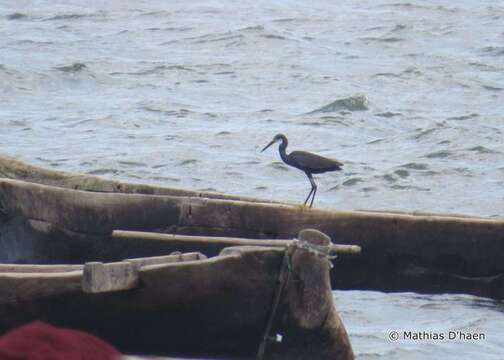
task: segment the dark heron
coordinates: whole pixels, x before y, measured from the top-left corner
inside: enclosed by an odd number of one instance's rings
[[[317,186],[314,181],[312,174],[324,173],[332,171],[341,170],[343,165],[341,162],[323,157],[312,153],[301,151],[294,151],[289,154],[286,153],[286,149],[288,145],[288,141],[285,135],[281,134],[277,134],[270,143],[263,148],[262,152],[275,143],[281,141],[279,148],[280,157],[286,164],[302,170],[308,177],[312,187],[304,203],[305,206],[312,194],[312,197],[310,207],[312,207],[315,195],[317,190]]]

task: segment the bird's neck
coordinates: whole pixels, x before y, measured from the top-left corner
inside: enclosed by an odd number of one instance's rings
[[[281,159],[285,162],[287,161],[287,152],[286,154],[287,143],[283,142],[282,142],[279,147],[279,151]]]

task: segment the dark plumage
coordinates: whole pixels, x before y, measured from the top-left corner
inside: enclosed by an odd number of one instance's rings
[[[301,151],[294,151],[289,154],[286,153],[288,142],[287,138],[282,134],[277,134],[269,144],[261,150],[264,151],[273,144],[278,141],[282,141],[279,147],[280,156],[284,163],[302,170],[306,174],[310,181],[312,187],[304,203],[305,206],[312,194],[313,194],[310,205],[312,207],[315,195],[317,190],[317,186],[314,181],[312,174],[324,173],[332,171],[341,170],[343,165],[341,162],[323,157],[312,153]]]

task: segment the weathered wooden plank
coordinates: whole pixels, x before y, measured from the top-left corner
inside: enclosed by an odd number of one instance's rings
[[[215,192],[205,192],[143,184],[123,182],[115,180],[104,179],[96,176],[86,175],[62,171],[50,170],[22,162],[12,157],[0,155],[0,177],[21,180],[46,185],[79,190],[102,192],[159,195],[208,198],[232,200],[238,200],[254,202],[274,202],[267,200],[262,200],[250,197],[229,195]]]
[[[139,283],[139,279],[138,266],[134,263],[124,261],[126,262],[110,263],[106,264],[99,262],[89,262],[84,265],[82,281],[82,290],[87,293],[99,293],[117,291],[131,289],[137,287]]]
[[[32,272],[30,273],[11,272],[0,273],[0,333],[2,326],[2,322],[9,318],[9,309],[2,311],[2,304],[16,302],[20,304],[27,301],[29,302],[41,298],[49,297],[71,292],[81,292],[81,286],[82,270],[74,271],[37,273]]]
[[[0,273],[14,273],[12,272],[21,273],[58,273],[63,272],[78,271],[83,269],[83,265],[39,265],[17,264],[0,264]]]
[[[139,258],[125,259],[124,261],[133,263],[140,267],[154,265],[172,263],[182,262],[203,260],[208,258],[204,254],[197,252],[190,253],[182,253],[174,255],[174,254],[162,256],[158,256]]]
[[[54,265],[42,265],[20,264],[0,264],[0,273],[58,273],[83,270],[84,265],[62,265],[58,264]],[[133,263],[140,267],[145,266],[168,263],[203,260],[208,258],[205,255],[199,252],[192,252],[190,253],[182,253],[159,256],[125,259],[124,261]]]

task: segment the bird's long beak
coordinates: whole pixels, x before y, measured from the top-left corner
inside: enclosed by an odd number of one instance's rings
[[[263,148],[261,152],[263,152],[269,147],[273,144],[275,143],[275,139],[273,139],[270,143]]]

